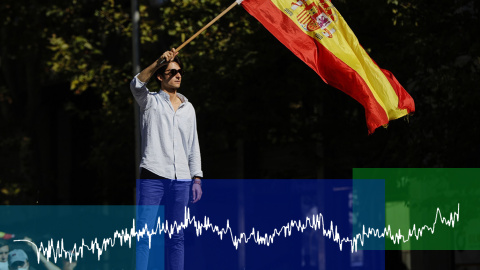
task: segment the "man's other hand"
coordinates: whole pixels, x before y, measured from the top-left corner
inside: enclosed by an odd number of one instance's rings
[[[193,199],[192,203],[196,203],[197,202],[201,199],[202,195],[202,191],[201,184],[197,182],[202,180],[199,179],[198,178],[194,179],[194,184],[193,182],[192,189]]]

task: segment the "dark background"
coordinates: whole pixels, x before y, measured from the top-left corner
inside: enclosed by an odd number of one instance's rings
[[[240,7],[235,8],[180,52],[186,68],[181,91],[195,105],[205,178],[285,179],[350,178],[354,167],[478,167],[480,147],[478,117],[480,54],[478,1],[461,0],[445,1],[342,0],[334,2],[366,50],[380,66],[393,72],[415,101],[416,111],[409,121],[393,120],[387,129],[379,128],[371,136],[367,134],[363,107],[351,98],[326,84]],[[31,3],[24,1],[3,0],[0,6],[0,15],[3,19],[0,28],[0,203],[5,204],[72,204],[134,204],[135,178],[134,100],[128,87],[133,74],[130,1],[59,1],[53,0]],[[170,1],[161,6],[154,6],[152,1],[140,1],[141,67],[149,65],[165,50],[179,45],[231,3],[223,1]],[[219,191],[205,189],[205,196],[215,196]]]

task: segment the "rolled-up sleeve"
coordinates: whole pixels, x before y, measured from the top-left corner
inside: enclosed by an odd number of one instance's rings
[[[130,84],[130,89],[141,110],[145,110],[146,109],[148,105],[148,101],[149,91],[147,87],[146,88],[146,83],[139,80],[138,77],[138,73],[132,80]]]

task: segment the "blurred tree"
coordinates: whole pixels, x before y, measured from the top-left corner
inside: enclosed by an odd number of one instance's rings
[[[403,2],[390,0],[349,1],[334,2],[373,59],[382,67],[392,71],[416,100],[417,111],[410,124],[395,120],[388,129],[381,129],[367,137],[363,108],[345,94],[324,84],[318,76],[274,38],[253,18],[240,7],[234,9],[180,52],[187,70],[181,90],[195,106],[199,123],[199,134],[207,177],[235,177],[235,153],[245,151],[245,178],[313,178],[319,175],[303,169],[321,162],[326,168],[328,178],[350,177],[352,167],[397,167],[478,166],[478,135],[476,103],[479,97],[478,85],[479,57],[478,2],[464,0]],[[12,203],[128,203],[133,202],[134,169],[133,102],[128,85],[132,77],[130,1],[51,0],[26,5],[18,1],[4,0],[0,8],[1,23],[0,82],[0,163],[0,200]],[[165,50],[178,46],[230,4],[225,0],[184,0],[169,2],[160,7],[151,7],[148,1],[140,1],[142,66],[150,64]],[[158,90],[154,84],[150,84],[151,90]]]
[[[61,202],[68,203],[72,194],[78,196],[77,200],[85,203],[92,198],[99,204],[103,191],[120,189],[120,183],[124,183],[133,170],[117,170],[131,163],[132,150],[128,138],[132,139],[131,124],[132,99],[125,94],[130,75],[131,65],[129,61],[131,38],[130,10],[129,1],[105,1],[101,2],[81,1],[47,1],[27,5],[18,1],[3,1],[0,11],[4,19],[1,31],[2,52],[1,57],[2,82],[0,88],[2,107],[2,163],[7,164],[0,177],[7,183],[20,183],[21,188],[26,189],[21,202],[34,203],[38,200],[42,203]],[[151,33],[151,27],[142,23],[142,42],[155,42],[158,38]],[[148,13],[142,12],[143,17],[148,19]]]
[[[105,1],[101,2],[81,1],[48,1],[27,6],[15,1],[6,1],[1,9],[2,16],[6,18],[2,25],[1,86],[2,118],[2,160],[6,169],[1,172],[2,183],[20,183],[22,197],[15,202],[34,203],[71,202],[84,203],[130,203],[125,197],[131,198],[134,174],[132,98],[128,86],[131,76],[131,29],[129,1]],[[253,142],[285,143],[303,138],[303,103],[315,108],[310,98],[306,99],[300,93],[307,92],[309,81],[319,82],[305,66],[278,43],[252,18],[240,8],[235,9],[182,51],[187,70],[183,89],[198,110],[203,152],[210,153],[235,151],[238,138]],[[228,3],[211,0],[207,1],[176,1],[159,8],[153,8],[142,2],[140,6],[141,24],[142,64],[147,65],[166,49],[177,46],[220,12]],[[154,83],[149,86],[156,90]]]
[[[310,138],[311,134],[300,131],[315,116],[306,114],[308,110],[312,112],[315,105],[310,103],[319,98],[321,92],[315,89],[321,88],[321,82],[315,74],[272,36],[253,18],[240,7],[232,10],[184,49],[181,53],[186,63],[187,72],[183,88],[195,106],[202,121],[200,129],[207,156],[219,151],[235,151],[238,138],[254,144],[272,144],[285,143]],[[226,1],[176,1],[162,10],[163,23],[161,29],[171,35],[174,41],[174,47],[179,45],[212,19],[230,3]]]

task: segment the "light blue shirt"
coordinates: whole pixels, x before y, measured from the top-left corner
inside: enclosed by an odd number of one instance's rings
[[[141,158],[140,167],[148,170],[162,177],[170,179],[177,179],[180,181],[190,181],[195,176],[203,177],[203,173],[201,169],[201,162],[200,151],[197,132],[195,111],[192,105],[184,95],[177,93],[182,102],[176,111],[175,111],[167,93],[163,91],[155,92],[150,92],[146,86],[146,83],[140,81],[136,75],[131,82],[130,87],[134,97],[139,105],[141,121],[140,125],[141,133]]]

